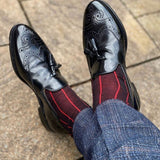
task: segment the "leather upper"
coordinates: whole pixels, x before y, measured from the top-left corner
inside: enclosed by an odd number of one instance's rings
[[[16,57],[17,68],[19,73],[25,81],[36,88],[41,89],[39,90],[47,89],[52,91],[56,91],[60,89],[67,84],[66,80],[64,79],[60,73],[59,69],[60,65],[56,63],[56,62],[49,50],[39,36],[30,28],[24,25],[19,25],[17,28],[16,33],[17,31],[16,44],[17,52],[15,53],[16,55],[15,59]]]
[[[126,32],[121,22],[117,16],[111,8],[105,3],[101,1],[95,0],[89,4],[85,11],[84,17],[83,32],[83,40],[84,52],[86,55],[92,79],[99,75],[108,73],[112,72],[117,68],[118,64],[125,64],[125,59],[127,44]]]

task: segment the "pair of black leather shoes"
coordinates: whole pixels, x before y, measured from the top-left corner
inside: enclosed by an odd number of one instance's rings
[[[32,89],[36,95],[40,105],[39,109],[39,115],[43,124],[47,130],[54,131],[56,129],[60,130],[64,130],[58,119],[56,113],[53,108],[48,101],[45,94],[44,90],[46,89],[54,92],[59,90],[67,85],[67,81],[64,79],[59,70],[60,65],[56,63],[54,58],[48,48],[35,31],[23,24],[18,24],[11,29],[10,36],[10,51],[13,68],[18,77]],[[126,73],[125,58],[127,47],[127,38],[125,30],[120,20],[116,14],[107,3],[99,0],[95,0],[90,3],[87,7],[84,15],[83,38],[84,53],[85,53],[88,63],[89,69],[91,74],[91,78],[94,78],[99,75],[113,72],[120,64],[127,80],[127,83],[132,101],[134,107],[135,105],[135,109],[139,110],[140,106],[140,102],[138,94],[134,85],[130,81]]]

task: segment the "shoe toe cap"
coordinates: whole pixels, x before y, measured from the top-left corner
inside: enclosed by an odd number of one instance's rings
[[[120,35],[121,36],[119,32],[119,28],[115,18],[113,10],[111,10],[109,5],[101,1],[100,1],[97,0],[90,2],[85,11],[84,17],[83,30],[84,41],[89,38],[89,39],[93,38],[97,39],[97,36],[103,38],[103,41],[108,39],[109,32],[112,32],[117,39],[120,39]],[[99,38],[98,37],[98,42],[99,40]],[[104,36],[105,34],[105,38]]]
[[[92,1],[87,7],[85,11],[84,20],[84,27],[86,27],[91,24],[98,24],[103,22],[110,16],[108,11],[108,14],[104,6],[98,1]]]
[[[25,69],[25,67],[27,67],[28,62],[31,57],[35,57],[35,56],[43,58],[43,55],[40,55],[40,49],[42,45],[43,47],[43,42],[40,38],[32,29],[25,25],[17,25],[17,29],[16,32],[17,36],[16,43],[17,53],[21,62]]]

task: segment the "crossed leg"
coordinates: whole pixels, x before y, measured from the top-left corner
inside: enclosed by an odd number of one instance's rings
[[[98,105],[105,101],[109,99],[117,99],[121,100],[127,104],[129,105],[131,101],[131,100],[124,76],[120,65],[114,72],[107,74],[103,75],[99,75],[99,76],[92,80],[93,101],[93,105],[94,111]],[[68,130],[70,134],[72,134],[72,130],[75,119],[79,112],[80,112],[84,109],[90,107],[87,103],[80,98],[69,86],[67,86],[58,91],[54,92],[53,92],[46,90],[46,95],[52,106],[56,112],[60,121],[66,130]]]

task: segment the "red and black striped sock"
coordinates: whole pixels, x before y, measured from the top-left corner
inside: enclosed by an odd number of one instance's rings
[[[94,109],[100,104],[104,101],[108,100],[109,99],[117,99],[121,100],[127,104],[128,105],[132,104],[131,103],[131,100],[125,77],[120,65],[119,65],[115,71],[111,73],[102,75],[100,75],[94,79],[93,78],[92,83],[93,101],[93,107]]]
[[[79,112],[80,112],[84,109],[90,107],[89,105],[79,98],[73,90],[68,86],[58,91],[54,92],[53,92],[46,90],[45,92],[48,99],[52,106],[55,110],[57,114],[60,121],[66,130],[68,130],[70,134],[72,134],[72,130],[74,121]]]

